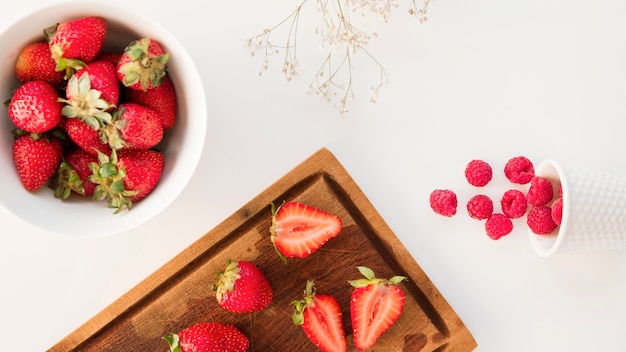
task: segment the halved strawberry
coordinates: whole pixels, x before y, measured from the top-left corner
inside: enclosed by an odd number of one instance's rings
[[[65,71],[65,76],[67,80],[77,70],[81,68],[87,63],[93,60],[100,51],[104,43],[107,32],[107,24],[105,19],[95,16],[89,16],[59,23],[44,30],[44,33],[49,45],[52,57],[57,64],[56,71]]]
[[[120,213],[124,207],[130,210],[133,203],[145,198],[155,188],[159,181],[164,167],[164,155],[156,150],[144,149],[125,149],[118,152],[112,149],[111,156],[98,153],[98,162],[89,164],[92,175],[87,179],[96,184],[93,197],[97,200],[106,200],[109,207],[118,209],[114,213]]]
[[[366,350],[372,347],[381,335],[389,329],[397,320],[400,316],[403,310],[405,299],[404,292],[396,285],[408,278],[401,276],[395,276],[388,280],[376,278],[374,273],[371,269],[361,266],[357,268],[365,278],[348,281],[354,288],[351,296],[350,307],[351,320],[352,324],[355,347],[360,350]]]
[[[228,260],[225,269],[217,273],[217,279],[212,288],[216,294],[216,298],[220,306],[232,312],[239,313],[248,313],[261,311],[270,305],[273,299],[273,291],[269,282],[262,271],[257,266],[250,262],[244,261]]]
[[[272,224],[270,228],[271,240],[280,257],[284,262],[288,258],[295,257],[302,258],[306,257],[321,247],[329,240],[335,237],[341,232],[342,226],[342,220],[337,216],[323,211],[307,205],[295,202],[288,202],[276,208],[274,204],[271,205],[272,216]]]
[[[316,294],[313,280],[307,280],[304,298],[300,300],[293,301],[294,311],[292,318],[294,324],[301,325],[305,333],[311,342],[324,352],[341,352],[347,350],[347,346],[341,311],[340,307],[337,301],[333,296],[329,295]]]
[[[123,85],[132,89],[148,90],[157,87],[161,84],[163,78],[167,73],[167,65],[170,55],[163,48],[159,42],[151,38],[141,38],[130,43],[125,49],[118,63],[117,70],[118,78]]]
[[[233,325],[217,322],[203,322],[190,326],[176,334],[176,333],[162,337],[168,342],[171,352],[222,352],[226,351],[231,352],[245,352],[249,346],[249,340],[238,328]]]

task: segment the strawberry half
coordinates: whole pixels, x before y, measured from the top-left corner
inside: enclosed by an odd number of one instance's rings
[[[68,79],[75,71],[80,69],[87,63],[93,60],[100,51],[104,43],[107,32],[107,23],[102,17],[91,16],[62,22],[43,30],[48,43],[52,57],[56,61],[56,71],[65,71],[65,78]]]
[[[388,280],[376,278],[374,273],[371,269],[362,266],[357,268],[365,278],[349,281],[354,288],[351,296],[350,307],[351,320],[352,324],[355,347],[360,350],[366,350],[372,347],[381,335],[389,329],[397,320],[400,316],[403,310],[405,299],[404,293],[396,285],[408,278],[401,276],[395,276]]]
[[[118,63],[117,70],[118,79],[126,87],[133,89],[148,90],[159,86],[167,72],[167,63],[169,60],[170,54],[166,52],[158,41],[150,38],[141,38],[130,43],[125,49]]]
[[[8,105],[8,113],[15,126],[22,130],[34,133],[41,133],[46,132],[57,126],[60,121],[62,116],[61,112],[63,107],[62,103],[58,101],[59,97],[56,89],[49,84],[43,81],[30,81],[21,85],[14,93]]]
[[[217,281],[213,284],[212,289],[216,294],[216,298],[220,306],[232,312],[239,313],[244,313],[257,312],[263,310],[271,304],[273,297],[273,291],[269,282],[262,271],[252,263],[247,261],[242,261],[228,260],[225,269],[217,273]]]
[[[324,352],[341,352],[347,350],[347,346],[341,311],[340,307],[336,299],[330,295],[326,295],[316,294],[313,280],[307,280],[306,287],[303,300],[299,300],[292,302],[294,309],[292,319],[295,325],[301,325],[305,333],[311,342]]]
[[[62,147],[60,140],[53,137],[49,138],[38,134],[25,134],[17,137],[14,141],[12,147],[12,156],[20,180],[25,189],[29,191],[34,191],[40,188],[54,175],[58,168],[61,161]]]
[[[171,352],[222,352],[226,351],[231,352],[245,352],[249,346],[249,340],[242,332],[233,325],[216,322],[203,322],[191,326],[179,332],[163,337],[168,343]]]
[[[124,207],[130,210],[133,203],[145,198],[158,184],[164,167],[164,155],[158,151],[145,149],[129,149],[117,152],[113,150],[110,156],[102,153],[98,153],[98,162],[90,163],[89,167],[93,174],[87,178],[96,185],[93,196],[95,200],[106,200],[109,208],[116,208],[116,214],[122,211]]]
[[[341,232],[342,226],[342,221],[338,216],[328,213],[307,205],[295,202],[289,202],[282,205],[277,208],[272,203],[271,208],[273,216],[270,230],[272,242],[276,250],[283,261],[287,258],[295,257],[302,258],[306,257],[321,247],[329,240],[335,237]]]

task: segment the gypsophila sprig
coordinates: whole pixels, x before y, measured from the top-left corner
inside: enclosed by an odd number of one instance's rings
[[[397,0],[303,0],[287,17],[274,26],[265,29],[259,34],[253,36],[246,40],[246,46],[251,49],[251,56],[263,55],[262,64],[259,76],[269,69],[271,56],[283,53],[281,71],[287,81],[301,77],[305,70],[300,65],[297,54],[297,45],[300,17],[307,4],[312,2],[320,18],[313,31],[320,39],[320,49],[325,52],[324,58],[309,85],[308,92],[318,95],[324,100],[333,103],[342,114],[348,111],[350,103],[355,99],[353,87],[353,56],[359,53],[365,54],[380,69],[379,82],[370,85],[371,96],[369,101],[375,104],[379,91],[389,83],[389,72],[366,48],[370,41],[377,37],[377,33],[356,27],[349,16],[354,15],[367,16],[372,14],[380,16],[384,23],[388,23],[393,10],[400,7]],[[427,10],[430,0],[409,0],[408,13],[418,19],[420,23],[425,23]],[[272,36],[278,28],[288,26],[286,37],[277,44]]]

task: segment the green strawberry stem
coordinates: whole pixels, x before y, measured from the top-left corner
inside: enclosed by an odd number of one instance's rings
[[[93,162],[88,165],[92,173],[87,179],[96,184],[93,196],[94,200],[106,200],[109,208],[117,208],[114,214],[118,214],[125,206],[129,211],[132,207],[132,202],[131,197],[137,194],[137,191],[126,190],[124,184],[124,179],[126,176],[126,171],[124,167],[117,167],[117,153],[113,149],[110,157],[105,154],[98,151],[98,162]]]
[[[351,280],[348,281],[350,285],[356,288],[365,287],[371,284],[378,285],[396,285],[403,281],[408,280],[408,278],[404,276],[395,276],[389,279],[384,279],[376,278],[375,274],[373,270],[367,267],[363,266],[358,266],[357,269],[365,277],[361,279]]]
[[[180,346],[180,341],[179,336],[175,333],[170,334],[172,335],[164,336],[163,339],[167,341],[170,348],[170,352],[183,352]]]
[[[285,204],[286,204],[286,201],[284,201],[277,208],[273,202],[270,204],[272,216],[272,223],[270,228],[270,232],[272,232],[271,240],[274,248],[283,263],[287,264],[287,259],[285,255],[279,250],[275,243],[274,236],[274,228],[276,225],[276,216],[281,207]]]
[[[96,130],[100,129],[104,126],[111,123],[112,117],[107,111],[113,106],[105,100],[101,98],[101,92],[91,88],[91,82],[89,74],[84,74],[78,79],[75,75],[70,78],[68,82],[68,88],[71,99],[58,98],[58,100],[66,104],[62,109],[62,114],[69,118],[79,118],[85,122],[91,127]]]
[[[303,299],[294,301],[292,303],[294,307],[294,312],[292,316],[292,320],[295,325],[302,325],[304,322],[304,310],[314,301],[315,297],[315,293],[316,291],[314,285],[314,281],[310,280],[307,280],[306,286]]]

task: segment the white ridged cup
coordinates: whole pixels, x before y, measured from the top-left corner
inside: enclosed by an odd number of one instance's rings
[[[538,255],[546,257],[558,252],[589,251],[626,248],[626,177],[578,169],[566,169],[553,160],[544,160],[535,170],[536,175],[549,179],[552,183],[556,194],[560,183],[563,196],[563,211],[562,222],[559,228],[549,235],[538,235],[529,230],[531,244]]]

